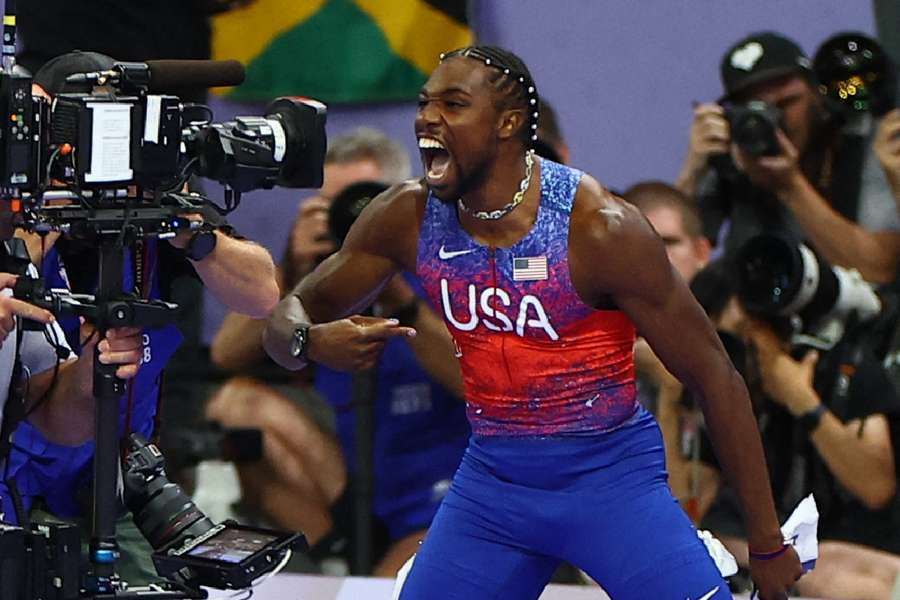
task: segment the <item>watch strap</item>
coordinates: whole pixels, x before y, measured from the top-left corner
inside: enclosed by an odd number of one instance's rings
[[[821,403],[813,409],[799,416],[798,419],[799,423],[803,426],[807,433],[812,433],[816,430],[820,423],[823,415],[828,410],[824,403]]]
[[[185,249],[185,253],[188,258],[194,261],[201,260],[213,252],[217,244],[217,239],[214,230],[204,227],[194,233],[191,237]]]

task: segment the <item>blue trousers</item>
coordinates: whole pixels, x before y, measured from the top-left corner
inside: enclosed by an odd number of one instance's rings
[[[433,522],[401,592],[400,600],[451,599],[470,600],[505,599],[537,599],[562,560],[580,567],[601,584],[614,600],[645,599],[709,600],[731,598],[731,594],[696,532],[668,488],[662,437],[653,416],[642,409],[624,425],[615,430],[591,436],[527,438],[473,436],[451,486]]]

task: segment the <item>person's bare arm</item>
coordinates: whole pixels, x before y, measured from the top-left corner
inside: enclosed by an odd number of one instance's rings
[[[99,341],[91,325],[82,325],[82,356],[60,365],[54,386],[52,368],[32,376],[28,388],[27,409],[29,421],[52,443],[68,446],[77,446],[93,438],[95,424],[93,382],[93,368],[95,348],[99,346],[99,360],[105,364],[119,364],[115,374],[122,379],[131,379],[137,374],[143,355],[143,348],[140,328],[118,328],[109,330],[105,339]]]
[[[265,317],[271,312],[279,297],[278,287],[275,277],[275,266],[271,256],[267,250],[258,244],[245,240],[236,239],[220,231],[215,231],[216,245],[212,252],[200,261],[190,261],[206,287],[214,296],[231,309],[240,313],[259,318]],[[185,248],[191,237],[181,234],[170,241],[178,248]]]
[[[219,329],[216,333],[210,345],[210,359],[215,366],[226,371],[239,371],[249,369],[260,363],[266,356],[262,341],[267,320],[250,317],[236,312],[229,312],[224,319]],[[276,266],[276,280],[280,290],[283,286],[282,270]]]
[[[593,179],[586,177],[579,187],[572,223],[570,255],[574,283],[595,305],[604,297],[610,297],[631,319],[663,363],[697,398],[704,414],[716,454],[740,499],[751,547],[759,553],[780,549],[784,543],[777,518],[759,433],[744,382],[731,363],[724,348],[704,312],[669,262],[662,242],[636,208],[610,196]],[[789,549],[775,560],[754,562],[750,569],[763,598],[781,598],[802,572],[796,553]],[[597,268],[597,257],[603,257],[602,268]]]
[[[399,326],[396,321],[371,317],[346,317],[363,310],[373,302],[382,288],[396,272],[414,269],[418,218],[416,187],[420,184],[402,184],[391,188],[371,201],[353,225],[341,249],[324,261],[279,302],[268,321],[263,337],[265,350],[280,365],[291,370],[305,367],[305,361],[291,356],[290,345],[294,330],[301,324],[309,324],[308,359],[340,370],[354,370],[373,366],[387,337],[398,335],[415,336],[415,329]]]
[[[844,424],[831,413],[827,411],[811,437],[815,448],[837,480],[869,509],[878,510],[886,507],[896,495],[897,484],[893,450],[888,422],[884,415],[874,415],[866,418],[864,424],[857,419]]]
[[[210,358],[213,364],[220,369],[227,371],[239,371],[253,367],[265,358],[265,351],[262,345],[262,337],[266,323],[266,319],[257,319],[231,311],[225,317],[210,346]]]
[[[899,212],[900,210],[900,109],[895,108],[884,116],[878,127],[873,146],[892,192]]]
[[[694,116],[689,135],[689,145],[687,155],[675,183],[675,187],[682,191],[688,198],[693,198],[697,191],[698,184],[709,168],[709,157],[718,154],[727,154],[729,150],[730,136],[730,129],[724,114],[724,110],[720,105],[712,103],[698,104],[694,109]]]
[[[813,186],[800,170],[798,163],[798,152],[783,132],[779,130],[778,135],[781,151],[779,156],[752,157],[734,146],[733,156],[738,167],[743,170],[755,185],[771,191],[790,209],[807,237],[829,263],[858,270],[864,279],[873,283],[889,283],[895,278],[900,259],[900,233],[888,231],[869,231],[839,214]]]
[[[810,436],[814,446],[835,478],[867,507],[873,510],[885,507],[893,498],[897,488],[897,482],[893,450],[888,422],[884,415],[872,415],[866,418],[863,428],[859,419],[844,423],[827,410]],[[754,346],[764,390],[771,399],[786,408],[793,416],[798,417],[815,409],[822,403],[813,385],[817,355],[811,352],[799,361],[790,356],[771,328],[762,323],[754,323],[748,330]]]

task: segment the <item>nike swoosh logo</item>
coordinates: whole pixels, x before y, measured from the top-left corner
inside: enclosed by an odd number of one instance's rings
[[[454,251],[446,251],[443,245],[439,249],[438,257],[442,260],[447,260],[456,257],[474,252],[477,249],[473,249]]]
[[[711,590],[696,600],[708,600],[715,594],[719,591],[719,586],[717,586]]]

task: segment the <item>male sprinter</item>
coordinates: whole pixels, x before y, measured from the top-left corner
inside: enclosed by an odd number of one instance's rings
[[[632,348],[637,327],[666,365],[700,399],[718,455],[740,495],[748,527],[752,576],[764,600],[782,598],[802,571],[795,551],[784,543],[775,514],[759,437],[745,388],[702,311],[667,260],[664,245],[635,208],[610,195],[589,175],[533,156],[529,148],[537,122],[538,97],[532,77],[520,59],[505,50],[478,45],[446,54],[421,91],[415,127],[426,173],[424,181],[396,185],[373,201],[359,218],[342,247],[283,299],[268,323],[265,349],[286,368],[301,368],[307,359],[340,369],[369,367],[388,336],[416,334],[394,321],[345,316],[364,309],[396,271],[416,271],[433,305],[443,314],[458,348],[473,436],[454,481],[421,547],[401,594],[401,600],[433,598],[537,598],[561,559],[583,568],[616,599],[685,598],[706,600],[730,597],[728,588],[667,486],[662,438],[654,420],[635,400]]]

